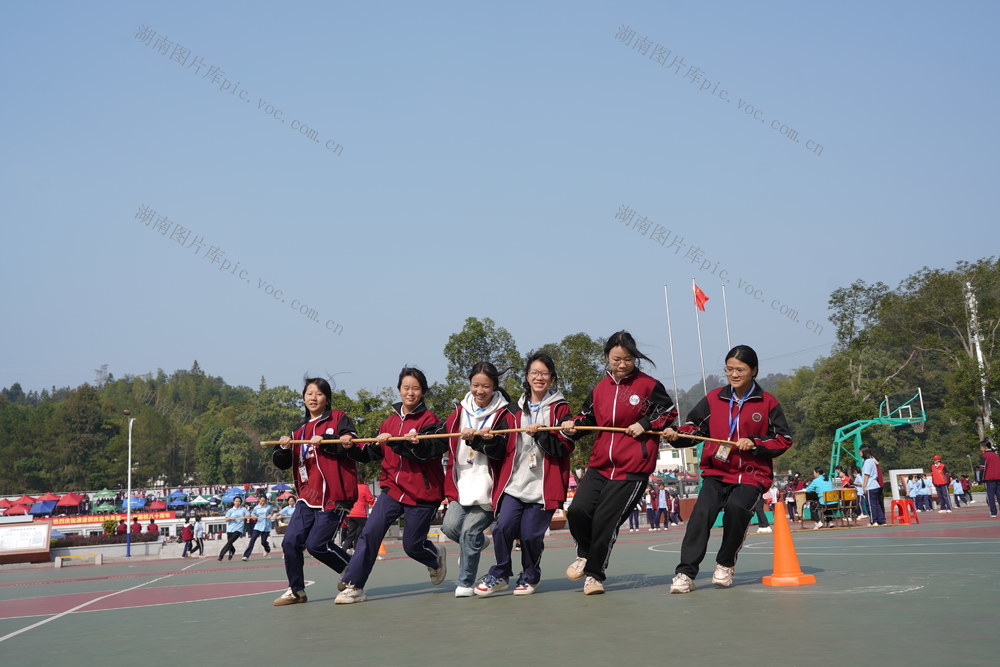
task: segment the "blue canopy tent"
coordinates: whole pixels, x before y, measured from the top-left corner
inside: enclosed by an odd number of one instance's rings
[[[130,503],[132,511],[133,510],[145,508],[146,500],[147,499],[139,497],[133,497],[130,499],[126,499],[122,501],[121,509],[126,509],[126,503]]]
[[[46,515],[52,513],[58,501],[37,501],[31,505],[28,513],[34,515]]]
[[[292,489],[292,487],[284,483],[279,483],[271,487],[271,491],[287,491]]]
[[[190,504],[185,501],[178,498],[171,501],[167,503],[167,508],[181,508],[186,507]]]
[[[181,499],[185,498],[189,495],[179,490],[176,490],[168,495],[168,499],[181,498]]]

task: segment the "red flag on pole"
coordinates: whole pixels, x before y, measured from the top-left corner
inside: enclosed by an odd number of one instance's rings
[[[701,288],[696,285],[694,287],[694,296],[695,304],[698,309],[703,312],[705,311],[705,303],[710,300],[707,296],[701,289]]]

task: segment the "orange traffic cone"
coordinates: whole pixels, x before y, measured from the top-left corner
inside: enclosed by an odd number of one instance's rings
[[[377,557],[377,560],[383,560],[382,555],[388,555],[388,551],[383,540],[380,545]]]
[[[764,586],[788,586],[816,584],[815,576],[803,573],[799,564],[786,514],[785,503],[775,503],[773,575],[761,578]]]

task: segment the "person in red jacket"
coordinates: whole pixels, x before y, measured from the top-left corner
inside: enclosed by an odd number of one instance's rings
[[[151,519],[147,527],[147,533],[154,534],[159,534],[159,525],[155,524],[155,520]]]
[[[184,543],[181,557],[185,558],[189,557],[188,554],[191,549],[193,538],[194,540],[194,531],[189,519],[185,518],[184,520],[184,524],[181,531],[181,539]]]
[[[272,453],[272,461],[277,468],[284,470],[291,468],[298,498],[296,509],[283,536],[282,547],[289,590],[273,602],[276,607],[306,602],[304,575],[304,551],[308,550],[313,557],[338,573],[343,572],[351,557],[333,541],[346,514],[357,499],[358,485],[356,465],[352,457],[357,456],[352,439],[357,437],[353,421],[340,410],[331,409],[332,390],[327,380],[320,378],[307,378],[302,396],[305,406],[304,422],[290,436],[283,436]],[[291,445],[292,439],[308,443]],[[321,444],[323,440],[338,440],[334,443]]]
[[[513,573],[512,556],[515,540],[520,540],[522,571],[513,590],[513,595],[530,595],[536,591],[541,579],[541,558],[544,547],[544,537],[556,509],[561,508],[566,498],[569,476],[569,459],[574,447],[573,441],[559,432],[538,431],[540,427],[559,425],[570,415],[568,403],[560,392],[554,388],[558,378],[554,362],[550,356],[542,352],[535,352],[528,355],[525,371],[524,393],[514,414],[514,425],[528,430],[512,439],[493,489],[493,504],[496,521],[493,531],[493,543],[497,561],[475,588],[476,595],[485,596],[505,590]]]
[[[754,508],[764,491],[770,488],[773,479],[772,460],[791,447],[792,441],[782,408],[776,399],[757,385],[758,361],[756,352],[747,345],[737,345],[725,356],[725,373],[729,384],[713,390],[692,409],[685,424],[677,430],[666,429],[662,439],[677,446],[695,446],[699,441],[683,438],[684,434],[703,436],[736,443],[705,442],[701,453],[702,486],[688,522],[681,548],[681,558],[670,588],[670,593],[687,593],[695,590],[694,579],[706,554],[710,532],[720,510],[724,510],[723,535],[712,580],[716,586],[731,587],[737,555],[747,532]]]
[[[341,579],[342,590],[335,599],[335,604],[348,604],[365,601],[364,588],[377,559],[379,548],[390,526],[402,516],[405,522],[403,545],[406,554],[427,568],[433,585],[443,583],[447,572],[445,545],[433,545],[426,536],[443,496],[444,476],[440,459],[448,444],[444,439],[416,439],[417,435],[437,432],[439,425],[436,415],[425,407],[423,399],[429,388],[424,373],[417,368],[405,367],[400,372],[397,387],[401,401],[392,406],[393,414],[381,424],[376,442],[363,447],[361,451],[368,461],[381,461],[380,494],[357,543],[353,556]],[[408,437],[407,442],[389,441],[389,437]]]
[[[627,331],[619,331],[610,336],[604,346],[604,353],[609,369],[587,398],[579,416],[562,424],[563,430],[576,440],[587,434],[576,430],[576,426],[598,426],[625,429],[625,432],[599,431],[593,445],[588,469],[580,483],[567,513],[569,527],[577,546],[577,557],[565,571],[570,581],[586,577],[583,592],[587,595],[604,593],[605,572],[619,528],[626,520],[629,512],[643,494],[658,457],[658,438],[644,432],[672,425],[677,413],[673,401],[661,383],[637,368],[637,359],[651,360],[639,351],[633,337]]]
[[[446,421],[441,433],[460,433],[460,436],[448,438],[448,456],[444,481],[445,497],[449,501],[441,529],[448,538],[458,543],[460,549],[459,570],[455,597],[473,597],[481,552],[491,543],[484,530],[492,523],[495,482],[504,459],[516,440],[516,433],[496,437],[491,430],[512,429],[517,423],[509,406],[511,400],[500,386],[500,373],[491,362],[477,362],[469,372],[470,390]]]
[[[980,462],[981,478],[985,485],[987,500],[991,518],[997,518],[1000,504],[1000,456],[994,448],[992,440],[988,438],[980,441],[981,457]]]
[[[353,554],[358,538],[367,522],[369,510],[375,503],[375,499],[367,484],[359,482],[358,487],[358,498],[347,515],[346,522],[341,533],[342,537],[342,546],[348,553]]]
[[[139,535],[142,531],[142,527],[137,517],[133,517],[133,521],[130,527],[130,531],[132,535]]]
[[[128,527],[126,523],[125,519],[121,519],[116,527],[116,534],[120,536],[125,536],[128,532]]]
[[[936,491],[940,508],[938,513],[951,513],[951,505],[949,496],[951,492],[950,483],[950,476],[947,471],[946,465],[942,461],[940,455],[934,455],[931,467],[931,473],[932,483]]]

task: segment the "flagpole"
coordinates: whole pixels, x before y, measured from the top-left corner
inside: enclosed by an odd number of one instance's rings
[[[728,308],[726,294],[726,287],[724,283],[722,285],[723,302],[724,306],[724,315],[727,338],[727,348],[732,350],[732,345],[730,336],[730,332],[728,316]]]
[[[696,299],[695,298],[694,303],[696,318],[699,349],[699,353],[701,368],[702,381],[704,394],[707,395],[707,386],[705,370],[703,347],[700,325],[700,317]],[[696,287],[695,278],[692,276],[692,293],[693,297],[696,296]]]
[[[680,423],[680,414],[679,391],[678,387],[672,335],[671,319],[670,317],[668,291],[666,283],[663,286],[667,321],[668,335],[668,341],[670,354],[672,375],[673,387],[674,392],[673,396],[676,409],[678,413],[678,423]],[[681,467],[687,473],[686,448],[680,448],[681,460]]]

